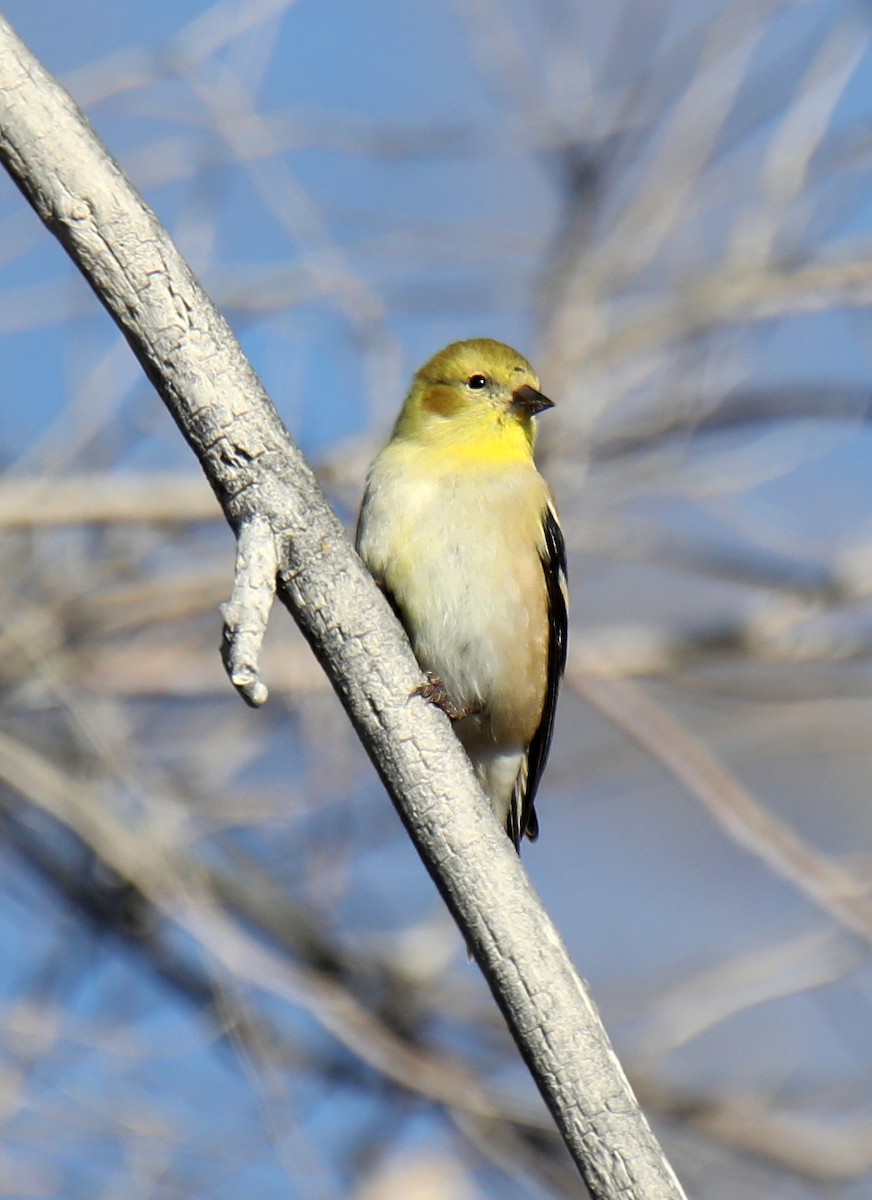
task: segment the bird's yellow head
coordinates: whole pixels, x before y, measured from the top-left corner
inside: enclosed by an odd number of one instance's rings
[[[395,438],[434,448],[448,458],[482,462],[530,461],[536,433],[531,417],[553,405],[539,390],[539,380],[528,361],[513,348],[491,339],[484,338],[452,343],[426,362],[416,374],[395,429]]]

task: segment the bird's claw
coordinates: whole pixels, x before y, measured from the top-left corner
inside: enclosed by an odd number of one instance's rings
[[[460,707],[453,704],[442,679],[432,672],[428,671],[425,675],[425,680],[413,690],[413,695],[419,695],[445,712],[451,721],[457,721],[481,711],[479,706],[471,705]]]

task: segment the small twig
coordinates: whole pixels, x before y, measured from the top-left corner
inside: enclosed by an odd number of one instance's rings
[[[848,1119],[837,1116],[820,1118],[802,1112],[774,1110],[770,1098],[738,1093],[725,1097],[683,1093],[652,1079],[641,1078],[638,1084],[646,1102],[666,1116],[677,1117],[703,1135],[737,1151],[746,1159],[752,1156],[761,1162],[778,1166],[815,1183],[830,1185],[856,1181],[872,1167],[872,1122],[864,1115]],[[828,1189],[815,1194],[832,1194]]]
[[[221,650],[222,660],[231,682],[249,706],[260,707],[268,698],[268,689],[259,678],[259,657],[275,595],[278,569],[278,556],[274,534],[266,518],[255,515],[240,526],[238,533],[234,583],[230,599],[221,608],[224,621]]]
[[[148,523],[175,524],[219,521],[221,513],[214,496],[197,475],[165,472],[138,474],[107,471],[36,478],[11,474],[0,484],[0,529],[25,529],[90,524]]]
[[[763,807],[703,743],[693,736],[684,724],[658,704],[639,687],[627,681],[588,674],[571,665],[566,675],[572,687],[662,764],[709,813],[731,840],[761,861],[838,924],[872,945],[872,905],[870,881],[853,873],[809,846],[791,827]]]

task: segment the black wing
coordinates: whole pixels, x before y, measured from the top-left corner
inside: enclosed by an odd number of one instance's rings
[[[567,604],[568,598],[565,544],[556,511],[550,502],[544,514],[544,548],[541,558],[547,592],[549,619],[549,635],[546,692],[540,723],[532,739],[515,787],[507,830],[517,849],[523,836],[532,841],[538,836],[538,822],[534,806],[535,797],[547,760],[553,733],[557,696],[566,661],[568,622]]]

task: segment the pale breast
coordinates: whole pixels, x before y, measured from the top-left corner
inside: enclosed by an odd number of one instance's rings
[[[389,462],[374,466],[361,522],[360,549],[370,568],[396,599],[420,663],[440,676],[456,706],[481,705],[487,715],[481,733],[499,744],[523,746],[530,740],[537,726],[546,684],[548,624],[546,587],[539,552],[542,512],[548,491],[534,467],[523,464],[442,475],[422,482],[420,473]]]

